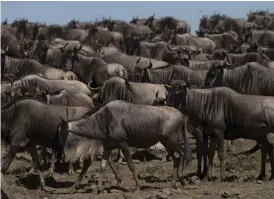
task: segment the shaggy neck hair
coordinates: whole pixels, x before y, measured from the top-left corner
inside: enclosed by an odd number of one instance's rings
[[[207,123],[208,119],[216,120],[218,118],[214,118],[219,114],[214,114],[220,112],[224,109],[224,108],[229,102],[232,97],[237,94],[237,93],[230,89],[225,87],[218,87],[220,88],[206,89],[187,89],[186,102],[185,107],[184,105],[183,110],[187,112],[189,114],[197,118],[201,121]]]
[[[23,60],[21,59],[17,59],[6,56],[5,57],[5,73],[13,73],[18,74],[18,73],[20,69],[23,65]]]
[[[200,87],[204,86],[205,79],[206,77],[206,72],[208,71],[195,71],[187,67],[181,66],[182,65],[177,65],[175,66],[171,66],[166,68],[154,69],[150,69],[146,70],[144,76],[147,76],[142,79],[146,79],[147,81],[148,82],[156,84],[170,84],[172,80],[177,80],[181,79],[182,80],[189,81],[191,85],[194,85]]]
[[[241,93],[247,94],[258,95],[265,95],[274,96],[274,73],[273,69],[269,69],[262,66],[258,66],[250,64],[248,65],[250,66],[245,65],[231,70],[227,69],[224,69],[224,73],[222,81],[223,86],[226,86],[231,88]]]

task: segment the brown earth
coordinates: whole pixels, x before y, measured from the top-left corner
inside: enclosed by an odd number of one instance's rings
[[[123,179],[121,187],[116,187],[116,181],[113,174],[108,167],[105,176],[106,181],[104,185],[105,193],[98,194],[93,192],[99,173],[100,161],[94,162],[90,168],[79,189],[72,193],[68,193],[66,188],[72,185],[76,180],[79,174],[77,172],[72,175],[68,175],[65,171],[58,170],[52,177],[46,179],[46,184],[49,188],[49,191],[43,191],[39,190],[39,180],[37,175],[26,175],[31,166],[31,159],[27,153],[18,154],[10,166],[8,174],[2,175],[1,182],[2,188],[1,192],[7,194],[10,199],[22,199],[34,198],[51,199],[83,199],[87,198],[102,199],[159,199],[169,198],[192,199],[190,198],[201,199],[229,198],[268,199],[274,199],[274,182],[266,180],[260,183],[255,180],[260,170],[260,153],[259,151],[249,156],[240,156],[236,157],[235,155],[226,153],[225,159],[226,171],[226,179],[223,183],[218,182],[219,174],[219,162],[216,154],[214,164],[214,174],[215,180],[212,182],[206,182],[200,181],[195,178],[195,174],[197,162],[195,152],[193,156],[192,166],[184,172],[186,183],[183,188],[178,181],[178,189],[170,188],[170,184],[173,166],[171,162],[162,162],[158,160],[154,160],[147,162],[136,163],[135,166],[142,186],[140,191],[133,192],[135,184],[131,173],[126,165],[116,163]],[[246,140],[237,140],[233,147],[235,153],[240,152],[252,148],[256,143]],[[159,157],[164,157],[165,151],[150,151]],[[270,177],[270,166],[268,161],[267,166],[267,176]]]

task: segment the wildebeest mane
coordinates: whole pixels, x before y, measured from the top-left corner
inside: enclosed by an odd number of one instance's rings
[[[184,66],[180,65],[172,65],[172,66],[165,68],[161,69],[155,68],[157,69],[149,69],[145,71],[143,79],[147,79],[149,83],[160,84],[170,84],[172,80],[182,80],[189,81],[192,85],[203,86],[204,84],[205,79],[206,75],[206,71],[194,71],[194,70]]]
[[[235,68],[236,69],[228,70],[224,69],[224,73],[225,73],[223,81],[226,85],[240,92],[245,94],[262,95],[274,95],[274,71],[273,69],[265,68],[265,67],[252,64],[248,64],[243,66]]]
[[[135,101],[136,96],[135,93],[131,92],[127,86],[124,79],[117,77],[113,77],[111,78],[105,82],[101,89],[100,94],[100,102],[103,104],[107,103],[114,100],[119,100],[128,101],[134,103]],[[127,83],[130,85],[130,82]]]
[[[186,106],[187,109],[192,110],[192,112],[187,114],[192,114],[195,116],[199,116],[200,121],[205,121],[210,118],[214,120],[218,118],[214,118],[219,114],[215,114],[223,110],[228,104],[230,100],[229,99],[238,94],[237,92],[229,88],[225,87],[218,87],[220,88],[204,89],[187,89]]]
[[[12,106],[12,105],[17,103],[23,100],[25,100],[29,99],[38,101],[44,104],[47,104],[46,101],[44,101],[40,99],[33,97],[35,96],[29,97],[30,96],[26,97],[25,97],[13,99],[7,103],[1,106],[2,112]]]

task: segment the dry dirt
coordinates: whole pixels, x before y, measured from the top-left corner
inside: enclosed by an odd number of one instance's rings
[[[214,176],[215,180],[211,182],[195,181],[195,183],[190,182],[190,178],[194,178],[197,162],[195,152],[193,156],[192,166],[184,172],[186,183],[183,188],[178,181],[178,188],[174,189],[170,188],[170,184],[173,166],[171,162],[162,162],[158,160],[154,160],[147,162],[136,163],[135,166],[142,186],[140,191],[133,192],[134,184],[133,176],[126,165],[115,163],[124,179],[120,188],[115,186],[116,182],[113,174],[108,167],[104,178],[108,180],[104,183],[105,193],[98,194],[93,192],[99,172],[100,161],[94,162],[90,168],[79,189],[75,193],[71,194],[65,193],[66,189],[75,182],[79,174],[68,175],[65,170],[57,169],[57,172],[51,177],[46,179],[46,185],[56,193],[43,191],[39,190],[39,180],[37,175],[26,175],[31,166],[31,161],[29,155],[25,153],[18,154],[10,166],[8,174],[2,175],[1,182],[2,188],[1,190],[3,199],[5,194],[10,198],[19,199],[37,198],[50,199],[83,199],[87,198],[104,199],[159,199],[169,198],[192,199],[190,198],[201,199],[229,198],[268,199],[274,199],[274,182],[266,180],[261,184],[256,181],[256,178],[259,173],[260,167],[260,153],[259,151],[249,156],[236,157],[232,154],[226,153],[225,159],[226,171],[226,179],[223,183],[218,182],[219,172],[219,161],[215,154],[214,167]],[[246,140],[238,140],[234,146],[234,152],[239,152],[253,147],[256,143]],[[159,157],[163,157],[166,153],[162,151],[150,151]],[[268,161],[267,166],[267,176],[270,177],[270,166]]]

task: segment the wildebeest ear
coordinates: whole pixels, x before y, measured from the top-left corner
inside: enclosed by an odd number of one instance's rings
[[[149,64],[148,68],[152,68],[153,66],[152,61],[151,63],[151,59],[149,59]]]
[[[141,57],[136,60],[136,64],[138,64],[140,62],[141,58]]]
[[[202,53],[202,49],[200,48],[196,50],[195,53],[196,55],[200,55],[198,54]]]
[[[164,85],[165,89],[168,91],[170,91],[171,87],[172,86],[166,85]]]
[[[219,66],[221,67],[217,67],[217,71],[216,69],[217,74],[222,74],[223,72],[223,67]]]
[[[156,92],[156,98],[158,98],[159,90]]]
[[[271,59],[267,57],[264,53],[260,53],[261,56],[267,60],[269,60]]]
[[[11,92],[4,91],[4,94],[10,97],[11,97]]]

